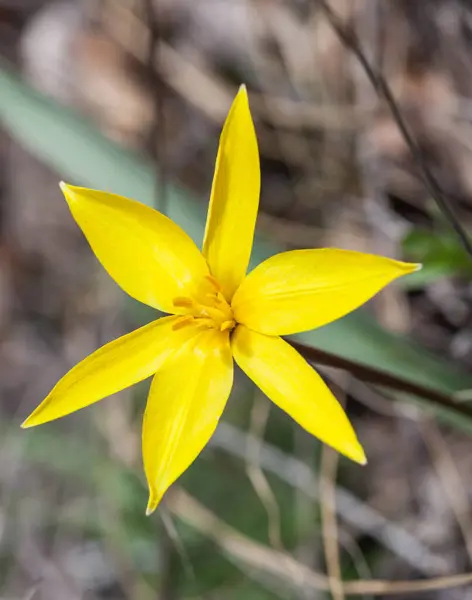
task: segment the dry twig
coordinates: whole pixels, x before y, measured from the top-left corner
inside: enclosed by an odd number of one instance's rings
[[[323,542],[330,589],[333,600],[345,600],[342,579],[342,574],[339,551],[338,532],[335,507],[336,497],[335,482],[339,457],[338,453],[326,446],[323,445],[321,465],[320,488],[320,497],[322,520],[322,524]]]
[[[402,135],[418,168],[427,189],[443,214],[457,235],[468,254],[472,257],[472,243],[449,201],[425,160],[419,145],[404,117],[387,82],[379,70],[374,67],[367,58],[355,33],[350,29],[346,28],[343,22],[330,6],[326,0],[317,0],[318,4],[322,9],[326,17],[340,39],[358,60],[379,97],[384,100],[390,111],[394,120]]]
[[[239,566],[244,565],[258,571],[264,572],[284,584],[291,586],[297,583],[305,589],[320,591],[330,591],[329,577],[314,571],[287,555],[276,550],[268,548],[248,538],[230,526],[180,488],[174,488],[169,503],[169,508],[174,515],[188,523],[203,535],[214,541],[225,554]],[[343,583],[343,594],[360,595],[366,594],[379,595],[389,595],[446,589],[466,585],[472,583],[472,574],[461,574],[451,576],[415,581],[358,580]],[[294,573],[298,574],[295,581],[293,577]]]

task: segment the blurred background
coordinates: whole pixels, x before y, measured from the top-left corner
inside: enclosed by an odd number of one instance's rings
[[[402,117],[418,142],[421,164],[429,170],[466,229],[472,222],[472,2],[461,0],[289,0],[0,0],[0,600],[236,600],[381,598],[465,600],[472,598],[472,432],[472,261],[433,200],[388,104],[377,94],[350,42],[389,85]],[[36,430],[21,431],[19,425],[69,368],[100,345],[153,318],[152,312],[127,299],[100,267],[70,215],[57,185],[61,179],[134,197],[171,215],[200,243],[220,129],[233,96],[241,82],[247,83],[260,146],[263,180],[254,263],[273,252],[296,247],[336,246],[423,262],[424,270],[386,289],[363,310],[299,339],[348,412],[370,459],[363,469],[336,455],[292,423],[239,373],[225,416],[209,446],[167,495],[160,509],[150,519],[144,516],[147,497],[140,456],[140,431],[148,381],[86,410]]]

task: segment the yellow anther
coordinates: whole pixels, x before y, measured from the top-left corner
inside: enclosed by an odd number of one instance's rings
[[[232,329],[235,325],[235,324],[234,320],[227,320],[229,321],[224,321],[220,326],[220,331],[223,332]]]
[[[201,318],[196,320],[196,327],[198,331],[208,330],[214,328],[214,325],[211,319],[205,318]]]
[[[189,298],[185,297],[177,297],[173,299],[173,304],[175,307],[190,308],[194,306],[194,302]]]
[[[179,317],[177,321],[173,324],[172,328],[174,331],[182,328],[194,321],[194,317],[191,315],[184,315],[186,316]]]

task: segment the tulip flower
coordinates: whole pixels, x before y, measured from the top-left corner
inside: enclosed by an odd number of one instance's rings
[[[101,264],[121,288],[136,300],[169,314],[103,346],[70,370],[25,421],[23,427],[35,426],[72,413],[153,375],[143,423],[142,444],[144,468],[150,491],[147,513],[153,512],[170,485],[189,467],[210,439],[223,412],[233,384],[233,360],[274,403],[311,434],[359,464],[366,463],[365,455],[345,412],[317,372],[281,336],[317,328],[335,320],[359,307],[394,279],[416,270],[419,266],[383,257],[337,249],[311,249],[286,251],[271,257],[247,274],[259,202],[260,174],[258,146],[245,87],[240,88],[223,127],[216,163],[202,252],[182,229],[163,214],[139,202],[110,193],[60,184],[73,216]]]

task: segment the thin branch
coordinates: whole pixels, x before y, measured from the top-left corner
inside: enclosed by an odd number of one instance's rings
[[[318,4],[322,9],[334,30],[340,39],[358,60],[379,97],[385,101],[399,130],[402,135],[419,170],[425,185],[434,200],[457,235],[468,254],[472,257],[472,243],[467,234],[448,199],[423,157],[421,149],[415,137],[403,116],[401,111],[387,82],[383,76],[368,60],[355,33],[350,29],[346,28],[340,17],[336,14],[325,0],[317,0]]]
[[[154,108],[154,117],[149,136],[149,149],[156,172],[156,181],[155,202],[156,208],[165,214],[167,209],[167,184],[166,151],[165,109],[162,85],[160,76],[161,68],[161,27],[159,22],[158,5],[151,0],[144,0],[144,9],[149,30],[149,34],[146,61],[146,67],[153,90]]]
[[[333,600],[345,600],[340,554],[338,527],[336,516],[336,483],[337,469],[339,461],[339,454],[327,446],[323,446],[321,460],[320,489],[320,501],[322,521],[322,534],[325,558],[331,595]]]
[[[280,509],[275,495],[261,467],[259,458],[263,442],[270,409],[270,404],[263,401],[263,398],[258,393],[256,388],[254,388],[253,395],[253,405],[250,418],[250,432],[251,436],[247,438],[248,442],[246,449],[246,473],[267,514],[268,522],[268,537],[270,542],[273,547],[281,551],[285,551],[282,541]]]
[[[406,380],[399,376],[388,373],[338,356],[306,345],[289,339],[287,341],[295,348],[310,362],[342,369],[349,371],[356,377],[363,381],[379,385],[427,399],[432,403],[462,416],[472,419],[472,407],[467,405],[458,403],[453,400],[451,395],[435,390],[423,385]]]

